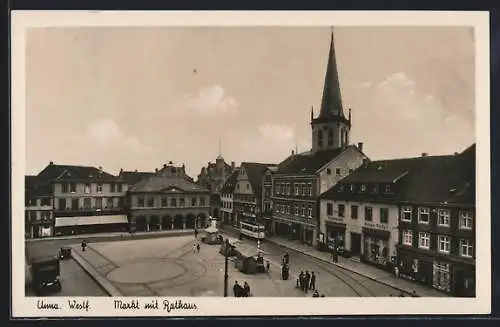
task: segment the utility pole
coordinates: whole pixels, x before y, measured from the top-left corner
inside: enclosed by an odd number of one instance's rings
[[[228,289],[228,263],[229,245],[229,241],[226,237],[225,244],[225,249],[224,253],[225,257],[224,279],[224,297],[227,297]]]

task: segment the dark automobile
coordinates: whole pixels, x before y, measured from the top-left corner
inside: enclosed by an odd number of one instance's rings
[[[55,257],[40,257],[33,259],[31,264],[32,274],[32,281],[34,289],[36,295],[42,295],[49,291],[60,292],[62,288],[60,281],[60,265],[59,258]]]
[[[59,258],[62,260],[71,259],[71,253],[72,249],[69,247],[61,247],[59,255]]]

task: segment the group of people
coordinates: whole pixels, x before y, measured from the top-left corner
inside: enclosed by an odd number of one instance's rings
[[[252,295],[249,284],[246,282],[245,281],[243,287],[237,282],[239,281],[235,281],[233,288],[234,297],[251,297]]]
[[[314,272],[309,273],[309,271],[304,272],[302,270],[298,276],[297,283],[296,287],[302,290],[306,293],[306,295],[309,290],[316,290],[316,276]]]

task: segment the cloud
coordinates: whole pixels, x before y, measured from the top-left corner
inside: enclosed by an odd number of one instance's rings
[[[116,122],[108,118],[102,118],[89,124],[86,129],[86,138],[102,150],[112,149],[110,148],[137,152],[141,150],[141,145],[138,139],[134,137],[125,135]]]
[[[284,125],[279,125],[268,124],[259,126],[259,131],[262,137],[270,141],[289,143],[294,140],[294,129],[288,126]]]
[[[184,106],[190,110],[207,115],[233,112],[238,109],[239,103],[235,98],[225,95],[224,89],[218,85],[214,85],[212,86],[204,87],[199,91],[198,95],[194,97],[190,95],[184,95]]]

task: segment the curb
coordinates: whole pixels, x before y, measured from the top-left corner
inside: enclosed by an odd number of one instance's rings
[[[106,279],[102,277],[92,265],[91,265],[73,249],[72,253],[72,257],[83,270],[87,272],[96,283],[100,285],[109,296],[114,297],[119,297],[124,295]]]
[[[30,243],[43,242],[63,240],[80,240],[82,239],[91,240],[95,238],[104,239],[114,239],[122,241],[153,238],[159,238],[164,237],[177,236],[186,234],[188,235],[193,233],[193,230],[180,230],[171,232],[157,233],[153,232],[141,234],[130,234],[128,233],[108,235],[104,234],[102,235],[96,234],[92,234],[89,236],[84,234],[76,236],[60,237],[51,237],[32,239],[26,239],[25,242]]]
[[[296,249],[287,246],[273,241],[267,240],[266,239],[263,241],[279,246],[281,246],[288,249],[316,259],[325,263],[331,264],[342,269],[364,277],[374,281],[402,292],[410,295],[413,293],[400,287],[399,287],[387,282],[379,280],[373,277],[359,272],[341,265],[337,264],[316,256],[311,255]],[[417,293],[415,297],[420,297]]]

